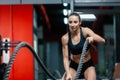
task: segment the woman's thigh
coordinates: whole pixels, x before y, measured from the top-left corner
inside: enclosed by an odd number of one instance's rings
[[[91,66],[92,67],[88,67],[85,72],[84,75],[86,80],[96,80],[96,74],[95,67]]]

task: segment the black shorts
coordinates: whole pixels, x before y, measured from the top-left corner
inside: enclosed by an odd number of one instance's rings
[[[84,63],[83,62],[81,73],[79,77],[80,79],[83,78],[84,78],[84,73],[87,68],[91,66],[94,66],[94,64],[92,60],[90,58],[90,60]],[[79,64],[71,60],[70,65],[70,67],[77,71],[78,65]]]

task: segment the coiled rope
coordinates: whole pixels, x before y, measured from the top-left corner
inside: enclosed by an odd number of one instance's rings
[[[26,47],[30,50],[39,64],[42,68],[47,74],[51,79],[52,77],[52,80],[56,80],[56,79],[47,69],[40,58],[36,55],[36,53],[32,47],[26,42],[22,42],[18,44],[15,48],[15,50],[14,50],[9,62],[7,66],[6,67],[5,73],[3,77],[3,80],[8,80],[9,74],[10,74],[10,70],[12,66],[12,65],[14,62],[16,56],[18,52],[21,48]]]

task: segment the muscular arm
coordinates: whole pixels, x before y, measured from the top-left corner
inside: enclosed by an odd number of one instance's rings
[[[63,58],[64,67],[66,72],[69,73],[69,61],[68,48],[68,44],[67,46],[68,42],[68,38],[67,35],[65,35],[61,38],[62,44],[62,46]]]
[[[93,37],[93,40],[94,42],[105,43],[105,39],[100,36],[92,31],[92,30],[88,28],[84,28],[84,31],[85,35],[90,36],[88,37]]]

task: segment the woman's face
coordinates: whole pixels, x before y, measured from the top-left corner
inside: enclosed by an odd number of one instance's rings
[[[69,30],[72,32],[79,30],[77,29],[81,27],[80,26],[81,23],[78,16],[72,15],[68,17],[68,20]]]

